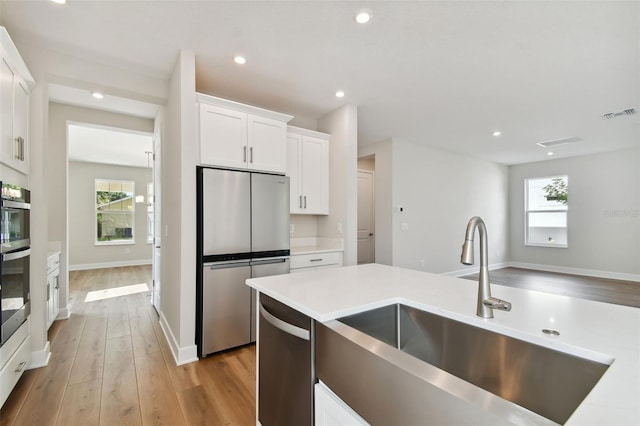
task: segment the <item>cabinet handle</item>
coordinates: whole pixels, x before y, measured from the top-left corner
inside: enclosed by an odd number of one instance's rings
[[[21,362],[20,362],[18,366],[14,371],[15,373],[19,373],[23,371],[25,366],[26,366],[27,362],[25,361]]]
[[[302,208],[302,197],[300,194],[299,199],[299,208],[303,209]]]
[[[59,285],[59,278],[57,275],[55,278],[55,289],[59,289],[60,288]]]
[[[310,262],[318,262],[323,260],[323,258],[318,258],[314,259],[310,259]]]
[[[250,153],[250,163],[253,163],[253,147],[250,147],[249,151]]]
[[[50,299],[50,285],[48,282],[47,287],[47,301],[51,300]]]
[[[245,145],[243,148],[243,162],[247,163],[247,148]]]
[[[20,160],[23,161],[24,161],[25,157],[25,142],[24,138],[20,137],[20,148],[21,146],[20,153]]]
[[[14,148],[14,158],[18,160],[20,160],[20,149],[21,145],[20,140],[22,138],[18,137],[17,137],[13,140],[15,141]]]
[[[304,196],[304,207],[306,210],[307,206],[307,196]]]

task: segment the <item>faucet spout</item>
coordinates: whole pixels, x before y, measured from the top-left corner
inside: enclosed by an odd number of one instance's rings
[[[474,249],[473,244],[475,231],[477,228],[480,238],[480,261],[479,282],[477,304],[477,315],[483,318],[493,318],[493,309],[511,311],[511,303],[492,297],[490,289],[490,282],[488,266],[488,247],[486,227],[483,220],[479,216],[474,216],[469,221],[466,229],[465,238],[462,248],[461,259],[461,263],[467,265],[472,265],[474,262]]]

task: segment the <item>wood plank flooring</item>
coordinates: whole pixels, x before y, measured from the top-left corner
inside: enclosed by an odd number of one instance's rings
[[[0,412],[0,425],[105,425],[255,425],[255,346],[251,345],[212,356],[195,363],[177,367],[158,322],[158,317],[150,302],[150,291],[85,303],[86,292],[141,283],[151,284],[151,268],[143,266],[71,272],[70,277],[70,299],[72,315],[68,320],[56,321],[49,331],[52,356],[47,367],[26,371]]]
[[[591,300],[628,306],[635,307],[640,307],[640,283],[636,282],[566,274],[510,267],[490,271],[490,280],[492,284],[496,284],[556,294]],[[471,274],[461,278],[473,280],[478,280],[478,274]]]

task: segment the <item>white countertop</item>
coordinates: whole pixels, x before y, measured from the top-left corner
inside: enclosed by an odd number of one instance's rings
[[[565,352],[607,363],[613,362],[598,383],[568,421],[568,425],[640,425],[640,309],[555,295],[491,284],[492,296],[512,302],[512,312],[494,311],[495,319],[482,319],[475,315],[478,283],[473,281],[375,264],[363,265],[246,280],[249,286],[294,308],[318,321],[324,322],[389,304],[401,303]],[[545,327],[560,331],[560,336],[549,336],[541,332]]]
[[[328,252],[344,251],[343,239],[334,239],[315,237],[309,238],[291,238],[290,243],[290,254],[293,255],[310,254]]]

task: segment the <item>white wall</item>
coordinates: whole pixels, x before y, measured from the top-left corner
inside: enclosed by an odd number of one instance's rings
[[[73,161],[69,163],[69,231],[69,270],[86,269],[145,264],[151,264],[152,258],[152,244],[147,242],[147,206],[143,204],[135,204],[134,243],[125,245],[108,245],[96,246],[95,241],[95,216],[95,179],[133,180],[135,184],[135,195],[144,195],[146,200],[147,184],[151,179],[152,170],[148,168],[117,166]]]
[[[290,223],[293,227],[294,231],[290,233],[290,238],[316,237],[318,232],[317,227],[317,215],[290,215]]]
[[[489,263],[494,264],[505,262],[507,247],[508,170],[506,166],[397,140],[387,140],[375,145],[360,148],[360,156],[375,155],[376,181],[376,262],[387,263],[391,257],[391,265],[413,269],[419,269],[431,272],[457,274],[464,270],[477,270],[478,266],[464,267],[459,263],[461,247],[467,223],[472,216],[481,216],[487,225],[489,246]],[[402,230],[402,224],[406,224],[407,230]],[[401,205],[404,212],[398,211]]]
[[[393,161],[392,140],[388,139],[377,144],[361,147],[358,156],[363,157],[373,155],[375,159],[374,191],[375,215],[375,262],[388,265],[393,265],[393,198],[392,193],[393,171]]]
[[[518,165],[510,167],[510,260],[525,266],[559,267],[561,271],[615,277],[625,279],[640,279],[640,157],[640,148],[628,150]],[[546,177],[554,175],[568,175],[569,183],[568,228],[568,248],[529,247],[524,245],[524,178]]]
[[[340,238],[344,240],[343,264],[347,266],[357,264],[357,107],[353,105],[346,105],[331,112],[318,120],[318,130],[330,134],[329,149],[330,174],[329,195],[330,214],[326,216],[319,216],[317,220],[318,236],[326,238]],[[338,227],[343,228],[340,233]]]
[[[162,236],[162,291],[160,320],[178,365],[197,360],[197,351],[195,340],[196,273],[195,269],[196,249],[196,215],[195,211],[196,199],[196,175],[195,170],[197,153],[195,99],[195,55],[191,52],[181,51],[169,83],[169,96],[164,123],[166,132],[162,140],[162,218],[165,232]]]

